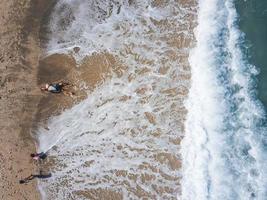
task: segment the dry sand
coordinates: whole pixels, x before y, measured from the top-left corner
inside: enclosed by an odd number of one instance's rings
[[[0,89],[1,93],[0,100],[0,131],[1,129],[0,142],[0,199],[11,200],[18,200],[22,199],[33,200],[39,199],[39,195],[36,185],[36,180],[24,185],[19,184],[20,179],[28,176],[32,173],[37,173],[38,170],[36,165],[30,158],[30,153],[35,152],[35,148],[34,143],[31,137],[31,131],[33,124],[37,106],[42,96],[37,84],[37,76],[38,60],[40,53],[39,36],[40,22],[44,13],[47,9],[51,1],[44,1],[38,0],[34,1],[28,0],[4,0],[0,2]]]

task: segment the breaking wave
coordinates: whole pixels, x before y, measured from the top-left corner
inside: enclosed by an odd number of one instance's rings
[[[195,31],[195,35],[197,42],[196,47],[191,51],[190,62],[192,73],[192,83],[186,107],[188,111],[186,122],[185,138],[183,139],[181,148],[183,163],[182,199],[189,200],[223,199],[227,200],[248,199],[264,200],[267,196],[267,141],[266,118],[264,108],[257,98],[255,86],[255,77],[258,72],[256,68],[248,63],[243,55],[242,49],[244,38],[244,34],[238,30],[238,17],[233,0],[199,0],[198,25]]]

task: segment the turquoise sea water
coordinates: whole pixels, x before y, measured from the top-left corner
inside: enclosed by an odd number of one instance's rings
[[[249,62],[257,67],[260,71],[258,77],[258,84],[259,98],[263,103],[266,110],[267,106],[267,0],[237,0],[236,3],[238,12],[240,16],[240,28],[245,34],[246,41],[246,45],[249,47],[247,53],[248,58],[249,56]]]

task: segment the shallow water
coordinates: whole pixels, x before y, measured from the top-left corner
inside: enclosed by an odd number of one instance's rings
[[[94,90],[88,90],[88,98],[72,108],[63,112],[61,115],[49,118],[47,129],[40,127],[38,131],[40,152],[49,150],[49,160],[53,177],[47,181],[39,182],[44,199],[149,199],[175,199],[180,192],[180,141],[183,134],[186,111],[183,102],[187,95],[190,81],[190,70],[187,60],[188,53],[192,44],[193,35],[192,31],[196,9],[193,1],[189,2],[172,1],[168,2],[160,1],[104,1],[60,0],[54,9],[50,24],[50,39],[47,45],[46,54],[62,53],[74,55],[79,64],[83,65],[83,58],[98,55],[100,59],[110,64],[104,55],[108,54],[116,60],[119,73],[111,72],[111,76],[105,77]],[[84,81],[79,83],[83,88],[90,87],[90,83]],[[79,53],[74,53],[74,47],[80,47]]]

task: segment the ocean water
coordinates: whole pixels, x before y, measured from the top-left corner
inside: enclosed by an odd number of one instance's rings
[[[92,91],[88,91],[88,98],[58,116],[51,117],[48,121],[47,128],[41,126],[37,131],[39,146],[39,151],[48,151],[49,155],[50,170],[53,175],[49,180],[39,180],[39,187],[44,199],[176,199],[177,194],[181,193],[180,181],[181,177],[181,168],[180,141],[183,135],[186,110],[183,103],[187,95],[190,82],[190,70],[187,58],[192,45],[194,21],[196,14],[196,4],[192,1],[156,1],[138,0],[134,1],[74,0],[59,0],[53,9],[49,25],[49,40],[46,46],[45,55],[61,53],[74,55],[79,64],[83,64],[83,58],[87,56],[109,54],[123,66],[119,75],[114,73]],[[80,47],[79,53],[74,53],[73,47]],[[101,58],[107,62],[106,57]]]
[[[190,62],[192,74],[189,96],[186,105],[188,113],[185,125],[185,137],[182,141],[181,149],[183,162],[182,172],[183,176],[182,183],[182,199],[190,200],[219,199],[235,200],[240,199],[252,199],[263,200],[267,198],[267,146],[266,115],[264,106],[259,100],[257,85],[257,76],[260,72],[259,67],[252,64],[265,63],[264,59],[258,61],[253,54],[254,62],[252,62],[250,53],[256,46],[251,49],[247,48],[249,43],[244,33],[240,31],[240,23],[243,30],[249,30],[248,35],[253,39],[252,35],[265,34],[253,28],[251,17],[263,15],[265,10],[261,11],[255,7],[264,5],[263,1],[199,0],[198,23],[195,33],[197,43],[190,55]],[[260,96],[263,101],[265,93],[261,91],[264,86],[264,69],[260,78]],[[237,6],[242,14],[241,19],[236,10]],[[265,46],[263,40],[261,46]],[[262,47],[257,51],[263,51]]]
[[[263,102],[265,107],[267,106],[267,83],[266,85],[267,77],[267,65],[266,52],[267,46],[266,48],[267,38],[267,27],[266,23],[267,17],[267,1],[261,1],[257,0],[243,1],[236,1],[237,10],[240,16],[239,26],[242,31],[246,34],[245,39],[246,39],[245,43],[247,48],[246,51],[246,55],[248,58],[250,63],[258,67],[260,72],[257,78],[258,80],[258,85],[259,99]]]

